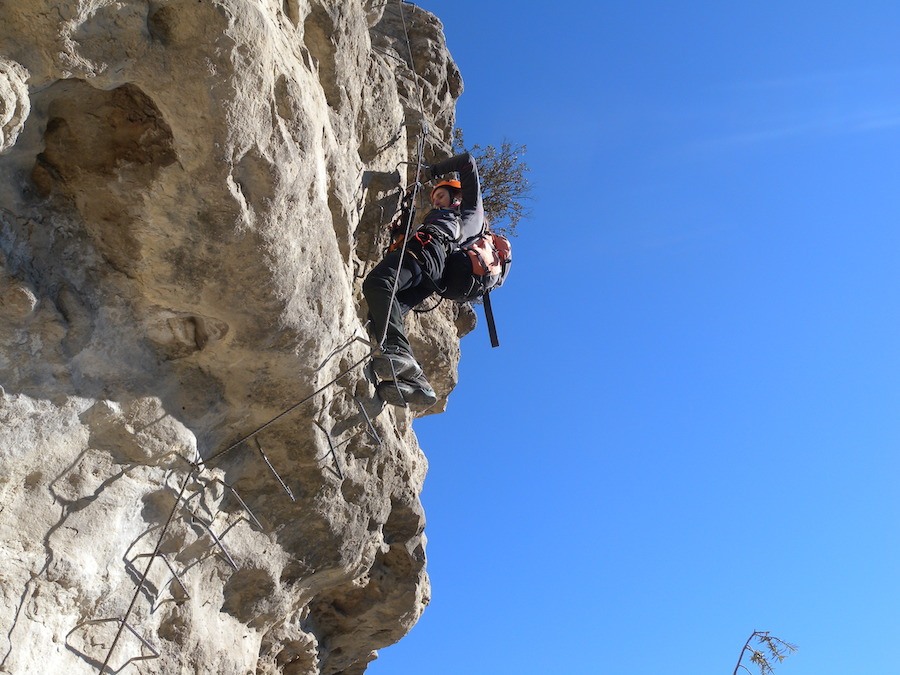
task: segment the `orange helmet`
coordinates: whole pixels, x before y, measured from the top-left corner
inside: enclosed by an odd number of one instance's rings
[[[430,194],[430,197],[433,201],[434,192],[438,189],[443,187],[447,188],[451,190],[451,197],[453,190],[460,191],[462,186],[460,181],[455,179],[445,180],[441,181],[435,185]]]

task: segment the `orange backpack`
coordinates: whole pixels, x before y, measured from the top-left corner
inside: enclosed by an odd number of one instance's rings
[[[512,259],[510,240],[504,236],[488,230],[467,240],[448,256],[442,281],[444,289],[441,295],[446,298],[460,302],[471,301],[502,285],[507,277]]]

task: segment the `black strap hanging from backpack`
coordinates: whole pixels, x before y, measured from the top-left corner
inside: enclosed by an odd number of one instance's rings
[[[499,342],[490,299],[490,292],[485,292],[483,296],[483,303],[491,344],[495,348],[499,346]]]

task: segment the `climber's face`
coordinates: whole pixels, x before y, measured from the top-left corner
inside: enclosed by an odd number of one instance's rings
[[[449,208],[453,203],[453,199],[449,189],[442,187],[435,190],[432,195],[432,206],[435,208]]]

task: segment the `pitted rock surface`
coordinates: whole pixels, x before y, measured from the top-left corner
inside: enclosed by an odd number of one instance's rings
[[[439,20],[415,6],[366,0],[95,0],[4,3],[0,15],[0,539],[4,557],[0,572],[0,673],[96,673],[101,665],[144,673],[355,674],[412,627],[429,601],[421,488],[428,464],[411,428],[413,413],[380,405],[363,364],[370,350],[359,284],[385,246],[383,227],[396,210],[399,185],[409,182],[423,125],[426,163],[447,157],[461,77],[446,48]],[[441,400],[430,412],[440,412],[456,382],[460,337],[475,324],[471,309],[443,302],[434,312],[409,317],[410,337]]]

